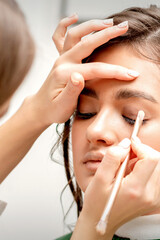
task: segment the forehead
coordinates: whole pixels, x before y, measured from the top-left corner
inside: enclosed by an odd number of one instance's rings
[[[158,66],[154,63],[143,57],[135,51],[129,46],[113,46],[98,53],[94,56],[93,61],[94,62],[103,62],[108,64],[119,65],[127,68],[130,69],[138,71],[140,74],[138,78],[136,80],[132,81],[122,81],[114,79],[101,79],[94,79],[90,81],[86,81],[86,87],[96,88],[98,92],[98,90],[102,83],[107,86],[120,86],[132,88],[142,90],[142,89],[148,91],[154,95],[158,95],[159,99],[160,87],[160,70]]]

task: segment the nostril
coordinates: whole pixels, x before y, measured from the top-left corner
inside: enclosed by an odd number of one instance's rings
[[[106,143],[105,140],[99,140],[96,142],[100,142],[105,144]]]
[[[98,142],[97,143],[103,144],[109,146],[113,145],[115,143],[113,141],[109,139],[103,140],[104,139],[100,139],[96,141]]]

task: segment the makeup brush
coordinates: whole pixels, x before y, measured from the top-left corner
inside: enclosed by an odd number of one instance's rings
[[[129,153],[126,157],[119,170],[114,183],[112,191],[106,206],[101,217],[101,218],[96,227],[97,232],[101,234],[102,235],[104,235],[106,231],[107,227],[108,220],[110,212],[111,212],[112,206],[114,202],[119,189],[120,185],[125,173],[126,168],[129,158],[130,154]],[[145,114],[142,110],[140,110],[137,115],[137,117],[134,126],[133,131],[131,137],[132,138],[136,136],[137,136],[139,130],[144,118]]]

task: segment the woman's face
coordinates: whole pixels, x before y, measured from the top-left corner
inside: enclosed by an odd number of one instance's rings
[[[139,133],[139,137],[141,141],[159,151],[160,151],[160,79],[160,71],[156,65],[144,59],[140,58],[131,48],[124,46],[116,46],[97,54],[93,61],[103,62],[111,64],[120,65],[138,71],[140,74],[136,80],[132,81],[121,81],[114,79],[94,79],[86,82],[85,87],[80,96],[77,108],[77,113],[73,123],[72,132],[72,139],[73,159],[75,176],[80,187],[84,192],[95,173],[108,147],[118,144],[123,138],[130,137],[133,129],[133,125],[139,110],[143,110],[145,113],[145,119]]]

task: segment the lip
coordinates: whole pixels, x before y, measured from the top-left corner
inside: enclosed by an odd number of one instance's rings
[[[96,152],[92,151],[93,152],[89,152],[85,155],[83,163],[88,170],[92,172],[95,172],[96,171],[104,156],[104,154],[100,152]]]

